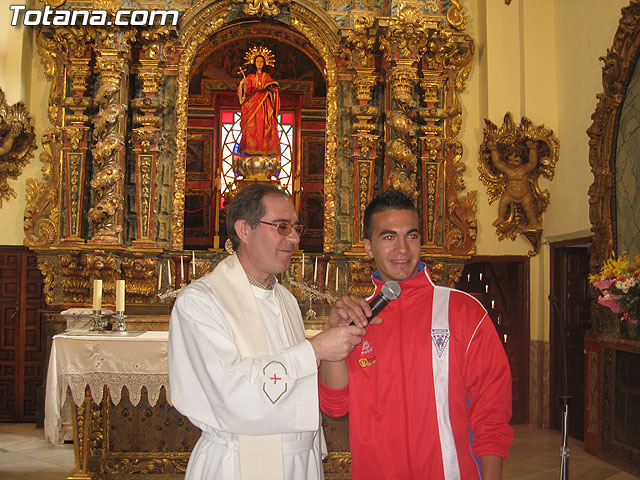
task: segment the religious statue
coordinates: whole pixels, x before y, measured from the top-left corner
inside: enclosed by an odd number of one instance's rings
[[[533,192],[529,184],[529,176],[538,164],[536,145],[534,140],[528,139],[524,142],[528,148],[528,159],[519,145],[511,145],[506,148],[506,161],[503,160],[494,140],[490,138],[487,142],[487,147],[491,154],[491,158],[494,166],[506,176],[506,183],[504,192],[500,198],[498,218],[493,223],[494,227],[508,220],[509,209],[514,208],[516,203],[521,205],[524,211],[528,227],[534,229],[541,229],[541,224],[534,208],[534,199]]]
[[[16,192],[6,183],[8,178],[15,179],[21,174],[22,170],[31,158],[36,147],[35,142],[35,135],[30,116],[22,102],[9,106],[6,102],[4,93],[0,87],[0,208],[4,199],[8,200],[11,197],[16,197]]]
[[[540,175],[550,180],[553,178],[558,155],[558,140],[553,136],[553,132],[543,126],[534,126],[529,119],[523,117],[519,126],[515,125],[510,113],[506,113],[503,126],[499,128],[490,121],[485,119],[484,140],[480,148],[481,155],[479,168],[481,181],[486,185],[490,204],[499,199],[498,216],[493,223],[499,239],[509,238],[514,239],[518,233],[525,235],[535,248],[529,254],[533,255],[539,251],[542,228],[542,215],[549,203],[549,192],[540,188],[538,183]]]
[[[239,143],[239,153],[248,156],[254,155],[275,156],[280,155],[280,145],[277,118],[280,108],[280,99],[278,89],[278,83],[274,81],[269,74],[263,71],[265,65],[274,66],[274,60],[270,51],[264,47],[252,47],[245,56],[246,63],[255,65],[255,71],[242,79],[237,91],[238,97],[241,104],[241,128],[242,136]]]

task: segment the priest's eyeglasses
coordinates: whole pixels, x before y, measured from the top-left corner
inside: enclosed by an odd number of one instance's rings
[[[259,221],[260,223],[273,226],[277,228],[278,233],[283,236],[289,235],[292,230],[295,230],[298,236],[301,236],[303,231],[305,227],[303,225],[299,224],[294,225],[290,223],[284,222],[275,223],[262,221]]]

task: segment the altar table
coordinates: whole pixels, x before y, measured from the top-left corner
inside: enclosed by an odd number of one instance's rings
[[[45,407],[45,436],[53,443],[60,443],[61,411],[65,401],[72,402],[76,468],[70,479],[94,478],[97,473],[101,478],[122,478],[139,473],[162,474],[164,478],[179,477],[185,470],[191,450],[201,432],[170,406],[168,382],[167,355],[168,332],[86,333],[84,334],[61,334],[53,337],[47,380]]]
[[[167,348],[168,332],[129,332],[125,335],[114,333],[89,334],[89,332],[60,334],[53,337],[47,377],[45,408],[45,436],[53,443],[60,443],[61,411],[65,403],[71,404],[75,452],[75,472],[69,476],[68,480],[157,478],[164,480],[182,478],[192,450],[201,432],[170,405],[167,362]],[[350,455],[348,451],[347,419],[331,419],[323,415],[323,423],[330,456],[325,462],[325,479],[330,480],[342,480],[350,478]]]

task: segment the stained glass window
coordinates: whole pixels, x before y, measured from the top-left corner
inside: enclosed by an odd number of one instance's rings
[[[241,134],[240,127],[240,111],[223,111],[221,119],[222,159],[221,182],[221,192],[223,196],[229,191],[235,188],[234,181],[239,175],[234,172],[233,167],[234,159],[238,157],[238,146]],[[282,112],[278,117],[278,127],[281,149],[281,169],[279,173],[272,177],[291,195],[293,191],[292,164],[293,156],[292,150],[294,114],[289,112]]]

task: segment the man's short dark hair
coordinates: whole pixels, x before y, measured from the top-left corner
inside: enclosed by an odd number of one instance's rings
[[[250,227],[254,229],[258,226],[260,221],[267,211],[262,199],[268,195],[279,195],[289,200],[287,193],[275,186],[270,184],[253,183],[245,187],[242,187],[233,197],[230,203],[226,208],[226,222],[228,235],[232,242],[233,250],[237,250],[241,242],[235,230],[235,224],[237,220],[245,220]]]
[[[418,214],[417,210],[412,200],[400,191],[391,189],[378,195],[370,202],[365,211],[363,222],[364,238],[370,240],[372,236],[372,216],[376,213],[392,209],[399,210],[409,210]]]

